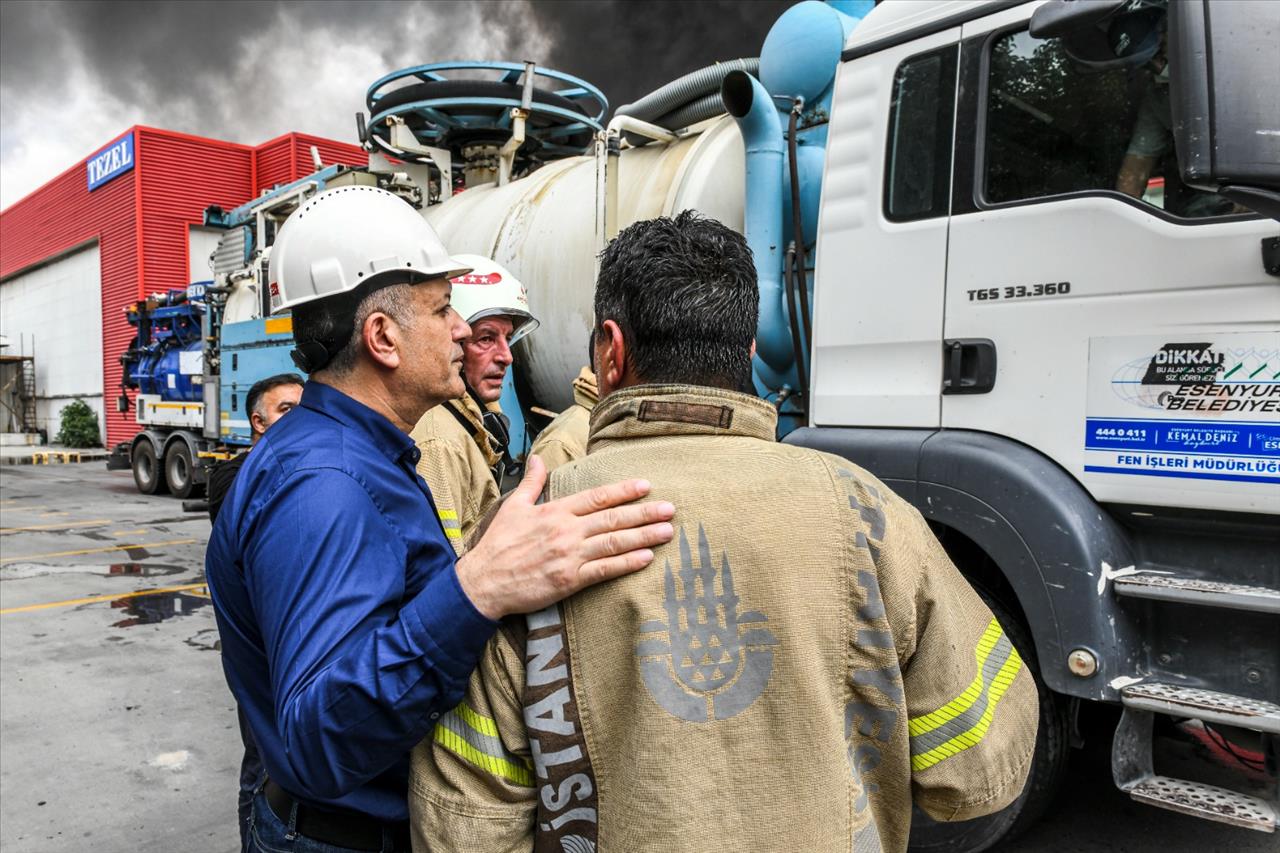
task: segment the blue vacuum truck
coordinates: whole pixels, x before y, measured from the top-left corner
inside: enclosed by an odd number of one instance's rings
[[[289,358],[293,338],[288,318],[229,324],[220,323],[223,301],[213,280],[153,295],[127,307],[124,313],[137,334],[122,358],[124,388],[138,391],[133,401],[136,421],[143,429],[129,441],[116,445],[107,463],[110,470],[132,470],[137,489],[146,495],[167,492],[184,499],[196,494],[207,481],[209,467],[252,443],[248,415],[243,409],[248,390],[257,379],[294,369]],[[131,399],[123,392],[117,399],[118,411],[128,411]],[[216,373],[205,372],[208,364]]]
[[[154,294],[125,308],[126,319],[135,330],[135,337],[121,359],[123,370],[122,386],[138,390],[135,400],[137,422],[145,428],[132,441],[115,446],[108,468],[132,468],[138,490],[152,495],[169,487],[177,497],[189,497],[205,479],[195,460],[210,449],[199,435],[203,424],[202,385],[204,296],[210,282],[196,282],[187,287]],[[122,393],[117,400],[118,410],[127,411],[130,398]]]

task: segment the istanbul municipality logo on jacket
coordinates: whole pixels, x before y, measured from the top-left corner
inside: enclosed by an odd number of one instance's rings
[[[762,693],[772,673],[774,648],[778,642],[772,632],[762,626],[768,619],[758,611],[738,612],[739,599],[734,590],[732,573],[727,553],[722,552],[719,572],[713,562],[705,529],[698,525],[698,562],[695,566],[687,535],[681,528],[679,539],[680,568],[677,575],[667,562],[664,582],[667,621],[650,621],[639,626],[642,634],[662,633],[667,636],[641,639],[636,648],[643,681],[656,702],[671,715],[692,722],[725,720],[743,711]]]

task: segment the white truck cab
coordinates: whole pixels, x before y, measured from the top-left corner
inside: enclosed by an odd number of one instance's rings
[[[958,828],[920,825],[912,840],[933,849],[980,849],[1018,829],[1042,807],[1080,700],[1119,702],[1125,710],[1112,747],[1115,781],[1140,801],[1267,832],[1274,831],[1276,790],[1245,794],[1154,774],[1150,757],[1153,714],[1192,719],[1273,763],[1280,726],[1280,257],[1280,226],[1224,193],[1187,185],[1176,128],[1197,119],[1169,88],[1170,45],[1215,13],[1220,50],[1228,33],[1248,52],[1250,26],[1280,34],[1270,4],[1189,1],[1166,30],[1164,4],[1114,2],[1077,31],[1055,36],[1052,15],[1081,14],[1083,3],[886,1],[867,14],[847,39],[835,83],[818,231],[808,425],[785,440],[839,453],[877,473],[919,508],[973,584],[1027,630],[1043,685],[1042,740],[1028,795],[1004,813]],[[1270,75],[1253,73],[1257,139],[1280,138],[1280,73],[1272,60]],[[1134,43],[1145,35],[1150,56],[1089,51],[1115,45],[1118,29]],[[1259,171],[1280,174],[1280,141],[1262,143]]]
[[[1147,66],[1094,70],[1074,64],[1060,40],[1032,38],[1027,27],[1035,3],[882,3],[853,31],[837,78],[819,229],[811,414],[812,424],[978,430],[1034,447],[1074,477],[1100,502],[1254,512],[1280,508],[1280,282],[1264,268],[1261,242],[1277,233],[1274,221],[1179,182],[1169,119],[1169,84]],[[1127,152],[1144,145],[1156,153],[1145,185],[1162,192],[1137,199],[1116,189]],[[954,341],[955,359],[938,358],[943,341]]]

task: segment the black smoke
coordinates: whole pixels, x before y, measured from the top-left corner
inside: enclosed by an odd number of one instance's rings
[[[408,66],[455,59],[530,60],[580,76],[604,91],[614,109],[680,75],[719,60],[757,55],[769,27],[793,0],[551,0],[307,2],[98,0],[91,2],[0,0],[0,208],[87,156],[133,124],[143,124],[254,145],[291,130],[355,142],[354,112],[365,106],[365,88],[385,73]]]
[[[614,108],[635,100],[676,77],[719,60],[758,56],[763,41],[775,19],[796,0],[580,0],[535,0],[531,5],[535,19],[552,38],[553,49],[544,64],[576,75],[602,88]]]
[[[521,46],[531,24],[551,39],[549,56],[478,57],[532,60],[582,77],[605,91],[613,107],[631,101],[674,77],[717,60],[756,55],[771,24],[794,0],[531,0],[527,2],[278,2],[151,2],[147,0],[113,0],[109,2],[34,3],[0,2],[0,63],[6,95],[35,98],[68,62],[85,63],[93,79],[110,91],[144,106],[202,99],[208,110],[233,120],[235,112],[252,108],[252,91],[229,104],[215,103],[203,98],[220,80],[248,64],[288,76],[289,68],[271,67],[268,45],[254,44],[254,36],[284,21],[301,42],[320,52],[333,47],[334,40],[359,40],[378,45],[385,67],[369,70],[369,82],[400,65],[458,59],[453,46],[461,30],[488,30],[505,44]],[[426,31],[402,25],[414,12],[426,12],[434,23]]]

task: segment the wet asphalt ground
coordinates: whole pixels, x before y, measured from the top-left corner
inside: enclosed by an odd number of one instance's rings
[[[221,671],[213,613],[203,582],[203,555],[210,528],[205,514],[184,514],[178,499],[139,495],[128,472],[107,472],[103,463],[44,466],[0,466],[0,847],[6,853],[145,851],[151,853],[230,853],[238,848],[235,805],[240,746],[233,703]],[[1068,778],[1049,815],[1020,839],[998,849],[1018,853],[1069,853],[1205,851],[1280,852],[1280,837],[1208,823],[1134,803],[1112,786],[1108,761],[1110,719],[1105,712],[1086,715],[1086,747],[1073,754]]]
[[[3,466],[0,470],[0,749],[0,848],[17,853],[48,851],[231,851],[238,848],[234,797],[240,751],[233,701],[222,677],[213,612],[203,582],[203,553],[210,526],[206,515],[184,514],[177,499],[139,495],[128,472],[107,472],[100,462],[49,466]]]

